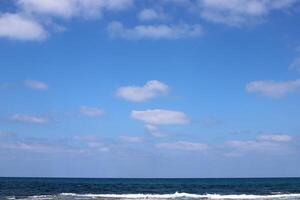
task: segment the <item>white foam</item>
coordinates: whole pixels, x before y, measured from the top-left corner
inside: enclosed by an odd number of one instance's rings
[[[199,195],[201,194],[180,193],[175,192],[177,193],[171,194],[86,194],[64,193],[60,194],[63,196],[85,197],[98,198],[108,198],[129,199],[170,199],[183,198],[204,199],[277,199],[300,198],[300,194],[285,194],[263,195],[249,195],[245,194],[237,195],[229,195],[211,194]]]

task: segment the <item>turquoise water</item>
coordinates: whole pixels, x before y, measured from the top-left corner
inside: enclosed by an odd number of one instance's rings
[[[53,178],[0,178],[0,199],[21,199],[28,200],[32,199],[57,200],[71,200],[106,199],[110,200],[115,199],[196,199],[300,199],[300,178],[261,178],[257,179],[253,178],[237,179],[75,179]]]

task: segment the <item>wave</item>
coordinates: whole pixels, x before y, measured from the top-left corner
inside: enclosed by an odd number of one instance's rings
[[[36,195],[21,199],[13,197],[7,197],[7,199],[30,200],[46,200],[69,199],[67,200],[76,199],[82,199],[86,200],[93,199],[116,199],[123,200],[121,199],[130,200],[135,200],[139,199],[146,200],[157,200],[157,199],[161,200],[166,199],[166,200],[173,199],[182,199],[186,200],[191,199],[202,199],[223,200],[221,199],[230,200],[246,200],[265,199],[292,200],[300,200],[300,194],[282,194],[278,193],[278,194],[263,195],[241,194],[237,195],[237,194],[224,195],[218,194],[202,194],[180,193],[177,192],[172,194],[88,194],[66,193],[62,193],[58,195]]]
[[[66,196],[83,197],[100,198],[104,198],[125,199],[170,199],[185,198],[190,199],[188,198],[195,199],[288,199],[292,198],[295,199],[300,199],[300,194],[283,194],[261,195],[256,195],[242,194],[238,195],[234,194],[230,195],[212,194],[202,194],[204,195],[199,194],[181,193],[175,192],[177,193],[169,194],[83,194],[67,193],[63,193],[59,195]]]

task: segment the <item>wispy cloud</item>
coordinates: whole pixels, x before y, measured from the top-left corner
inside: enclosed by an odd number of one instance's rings
[[[144,141],[145,140],[141,137],[132,136],[128,136],[122,135],[124,136],[120,136],[120,139],[125,142],[132,143],[140,143]]]
[[[10,120],[17,122],[27,123],[36,124],[44,124],[50,121],[48,120],[50,119],[43,117],[30,115],[22,114],[15,114],[10,117]]]
[[[209,149],[209,145],[201,143],[190,142],[184,141],[177,141],[179,142],[167,143],[160,143],[155,146],[158,148],[159,148],[171,150],[175,150],[192,151],[198,151],[202,152],[207,150]]]
[[[17,0],[12,2],[15,4],[11,7],[16,7],[15,12],[0,14],[0,37],[17,40],[28,41],[40,41],[46,39],[49,35],[47,29],[50,22],[54,29],[61,31],[63,26],[57,25],[55,21],[59,18],[63,18],[65,20],[75,18],[73,17],[88,19],[92,19],[101,17],[103,11],[117,11],[125,9],[133,5],[133,0],[59,0],[61,1],[53,0]]]
[[[159,109],[153,109],[155,110],[135,111],[135,110],[131,112],[131,117],[134,119],[142,121],[146,123],[146,124],[159,125],[182,125],[190,123],[190,121],[186,114],[182,112],[178,111],[167,110]]]
[[[157,126],[149,124],[146,124],[145,127],[146,131],[151,135],[155,137],[164,137],[168,135],[167,133],[159,129]]]
[[[64,153],[68,153],[75,154],[73,153],[79,154],[86,153],[86,150],[84,149],[79,148],[66,145],[56,144],[50,143],[52,142],[42,141],[37,141],[33,139],[34,140],[25,140],[9,141],[5,142],[1,141],[0,144],[0,149],[6,149],[31,153],[36,153],[49,154],[57,153],[59,154]]]
[[[75,137],[75,139],[81,142],[85,145],[87,149],[84,150],[87,152],[106,152],[110,151],[110,150],[109,146],[102,141],[97,137],[93,135],[90,135],[86,136],[79,136]]]
[[[17,135],[15,132],[8,131],[4,131],[0,130],[0,137],[13,137]]]
[[[96,107],[92,107],[82,106],[80,109],[80,113],[85,116],[90,117],[99,117],[103,115],[104,113],[105,112],[101,109]]]
[[[34,80],[25,80],[24,82],[25,86],[26,86],[31,89],[38,90],[46,90],[50,87],[45,83],[40,81]]]
[[[300,79],[297,79],[297,80],[281,82],[269,81],[258,81],[250,82],[250,83],[246,85],[246,90],[249,92],[254,93],[258,93],[264,96],[270,97],[277,98],[283,97],[290,93],[298,91],[300,91]]]
[[[280,142],[288,142],[292,141],[292,137],[288,135],[275,134],[271,134],[269,135],[262,135],[257,138],[260,140],[265,141]]]
[[[29,41],[39,41],[44,39],[48,36],[47,31],[44,30],[43,26],[39,24],[39,23],[32,19],[24,16],[20,14],[15,14],[7,13],[5,14],[0,14],[0,37],[16,40]]]
[[[217,118],[213,116],[208,116],[210,117],[206,117],[203,119],[201,121],[203,125],[209,127],[213,127],[221,125],[223,122],[222,120]]]
[[[288,135],[276,134],[271,134],[267,135],[262,135],[258,136],[256,140],[233,140],[226,142],[226,145],[234,149],[233,151],[230,151],[229,156],[240,156],[246,154],[244,153],[252,152],[256,152],[273,153],[280,154],[284,153],[289,152],[289,148],[288,144],[293,141],[292,137]]]
[[[169,135],[166,131],[162,130],[160,126],[167,125],[185,125],[190,123],[190,119],[189,118],[185,113],[178,111],[167,110],[159,109],[152,109],[154,110],[137,111],[133,110],[131,113],[131,118],[141,121],[145,123],[145,131],[154,137],[165,137]]]
[[[289,68],[292,70],[295,70],[299,72],[300,74],[300,57],[296,58],[295,58],[291,64]]]
[[[169,39],[192,38],[202,36],[203,32],[202,26],[198,24],[194,25],[184,24],[185,23],[174,25],[168,25],[164,24],[156,25],[138,25],[131,28],[129,28],[125,27],[122,23],[118,22],[115,21],[110,23],[107,28],[108,34],[113,38],[117,37],[125,39],[135,40],[144,39],[155,39],[153,40],[162,39]]]
[[[153,81],[148,81],[145,85],[140,87],[138,86],[128,86],[120,87],[116,92],[116,96],[117,96],[131,102],[142,102],[147,101],[154,98],[158,96],[167,94],[169,90],[169,88],[166,84],[156,80],[151,80]]]
[[[201,16],[205,19],[209,21],[217,23],[221,23],[232,26],[238,26],[242,25],[249,24],[249,22],[256,22],[262,19],[266,16],[272,11],[279,11],[288,9],[298,2],[295,0],[268,0],[264,1],[258,0],[200,0],[196,2],[198,2],[198,6],[200,10]]]
[[[161,11],[157,11],[153,9],[144,9],[140,11],[138,15],[138,19],[141,21],[146,21],[161,20],[165,20],[169,18],[169,16]]]
[[[17,3],[18,5],[24,12],[42,15],[58,17],[68,19],[72,17],[76,17],[93,18],[101,16],[102,10],[121,10],[127,8],[133,4],[133,0],[61,0],[59,1],[55,0],[18,0]]]

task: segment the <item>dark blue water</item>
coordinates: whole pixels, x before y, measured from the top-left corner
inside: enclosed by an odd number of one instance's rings
[[[300,199],[300,178],[263,178],[257,179],[253,178],[241,179],[68,179],[46,178],[0,178],[0,199],[79,199],[167,199],[267,199]]]

